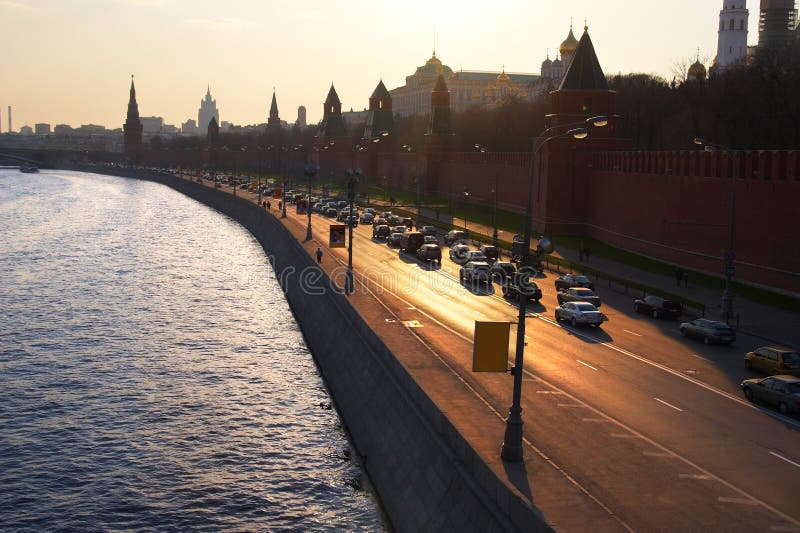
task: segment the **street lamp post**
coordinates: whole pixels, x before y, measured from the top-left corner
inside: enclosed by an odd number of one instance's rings
[[[355,196],[355,187],[362,175],[362,170],[359,168],[348,168],[346,172],[348,178],[347,183],[347,193],[349,204],[349,213],[347,219],[349,229],[348,248],[348,266],[346,278],[346,293],[351,294],[354,289],[354,284],[352,264],[353,238],[353,221],[351,220],[353,209],[353,204]]]
[[[319,170],[319,166],[312,163],[306,163],[304,167],[304,172],[307,178],[308,193],[306,201],[307,221],[307,226],[306,241],[312,240],[311,210],[312,180],[313,176],[316,175]]]
[[[525,337],[525,323],[528,294],[523,288],[527,285],[527,280],[522,279],[526,272],[517,272],[517,285],[520,289],[518,322],[514,366],[512,370],[514,378],[512,404],[507,418],[503,444],[501,450],[501,459],[508,461],[519,461],[523,459],[521,391],[524,359]],[[532,227],[532,217],[534,189],[534,178],[536,170],[536,156],[543,146],[553,139],[572,137],[578,139],[586,138],[588,131],[585,127],[579,127],[568,131],[562,134],[546,138],[537,147],[535,139],[531,155],[531,163],[529,177],[529,188],[525,216],[524,237],[521,264],[526,265],[529,256]],[[608,124],[606,117],[592,117],[584,123],[570,124],[551,127],[543,132],[542,137],[553,129],[574,126],[580,124],[591,124],[599,127]],[[552,252],[552,245],[548,242],[546,246],[540,245],[545,253]]]
[[[465,187],[463,190],[462,194],[464,201],[464,230],[466,234],[467,232],[467,203],[469,196],[469,190]]]
[[[286,190],[286,185],[288,170],[288,161],[282,161],[283,170],[282,193],[282,209],[281,218],[286,218],[286,205],[287,201]],[[279,151],[283,152],[284,157],[280,159],[288,158],[288,150],[285,146],[281,146]]]
[[[493,236],[492,241],[494,246],[498,246],[498,232],[497,209],[498,180],[497,173],[495,176],[495,184],[491,191],[494,196],[493,215]],[[479,143],[475,143],[474,148],[481,153],[486,154],[487,148]],[[484,164],[486,161],[485,154],[483,158]]]
[[[735,273],[735,262],[734,239],[736,195],[736,182],[738,178],[739,169],[738,158],[738,151],[726,147],[718,144],[707,141],[701,138],[694,138],[694,145],[703,146],[706,151],[723,150],[729,154],[733,167],[731,175],[729,213],[728,236],[728,248],[725,256],[724,265],[724,276],[725,282],[721,301],[723,318],[728,324],[732,320],[734,312],[733,307],[732,278]]]

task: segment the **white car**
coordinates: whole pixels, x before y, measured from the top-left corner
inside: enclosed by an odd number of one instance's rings
[[[592,303],[578,301],[576,302],[566,302],[555,309],[555,318],[557,322],[564,320],[569,321],[572,326],[576,327],[580,325],[590,325],[594,327],[599,327],[604,321],[608,320],[607,316],[600,312]]]
[[[470,250],[468,245],[462,244],[456,244],[452,246],[449,252],[449,256],[452,261],[458,264],[463,264],[468,261],[468,257]]]
[[[459,269],[459,278],[461,282],[482,283],[489,284],[491,279],[490,270],[490,266],[487,262],[471,261]]]

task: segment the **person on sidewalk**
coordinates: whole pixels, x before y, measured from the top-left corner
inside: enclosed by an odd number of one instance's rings
[[[270,201],[266,201],[266,207],[267,211],[271,211],[271,205]]]
[[[323,255],[323,253],[320,247],[319,246],[316,250],[316,256],[318,264],[321,264]]]
[[[676,267],[675,272],[676,284],[679,288],[681,285],[681,281],[683,278],[683,273],[681,269]]]

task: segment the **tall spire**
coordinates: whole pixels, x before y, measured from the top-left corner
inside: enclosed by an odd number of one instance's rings
[[[273,88],[273,92],[268,121],[267,128],[270,129],[279,129],[281,126],[277,104],[275,88]]]
[[[124,133],[123,139],[124,149],[126,156],[133,158],[139,153],[142,147],[142,137],[143,127],[140,120],[133,76],[131,74],[131,79],[130,94],[127,112],[126,120],[123,127]]]

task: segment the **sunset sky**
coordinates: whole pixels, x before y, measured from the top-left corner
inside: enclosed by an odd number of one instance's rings
[[[294,123],[299,105],[307,106],[309,123],[318,122],[330,83],[334,82],[345,109],[362,109],[381,77],[389,89],[397,87],[430,57],[435,44],[437,56],[454,70],[500,70],[537,73],[549,47],[552,59],[568,32],[571,16],[579,39],[585,19],[605,74],[651,72],[672,80],[674,64],[694,59],[697,47],[708,65],[716,52],[718,16],[723,0],[507,0],[503,2],[472,1],[289,0],[0,0],[0,48],[3,52],[0,104],[3,132],[7,131],[7,106],[13,106],[14,129],[39,122],[76,125],[93,123],[116,129],[124,122],[131,74],[135,74],[140,115],[164,117],[166,123],[178,126],[189,118],[197,119],[197,110],[209,84],[223,120],[243,125],[266,122],[272,91],[275,86],[281,118]],[[749,44],[757,43],[758,1],[749,0]]]

